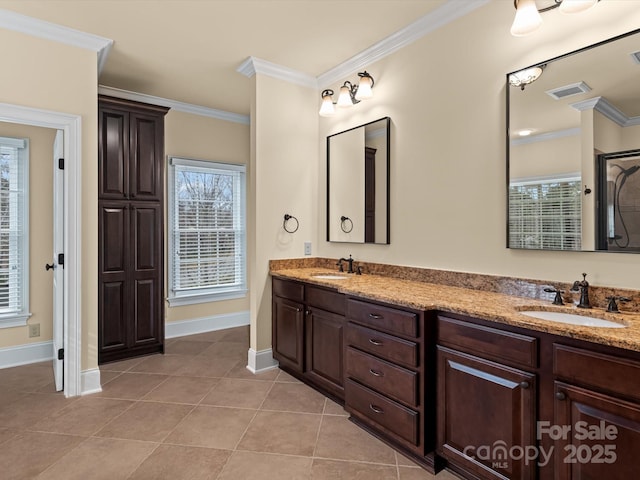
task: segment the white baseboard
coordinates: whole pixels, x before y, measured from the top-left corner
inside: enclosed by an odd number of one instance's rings
[[[249,311],[243,311],[230,314],[215,315],[213,316],[181,321],[169,322],[165,323],[165,338],[172,338],[219,330],[236,327],[249,325],[250,321]]]
[[[95,368],[87,370],[81,372],[81,390],[80,395],[86,395],[96,393],[98,393],[102,391],[101,387],[100,372],[99,368]]]
[[[250,348],[248,351],[248,362],[247,369],[255,374],[260,373],[277,368],[280,364],[273,357],[271,348],[259,351]]]
[[[0,348],[0,369],[35,363],[53,360],[53,341],[47,341],[10,347]]]

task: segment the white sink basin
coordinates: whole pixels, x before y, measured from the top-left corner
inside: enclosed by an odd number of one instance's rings
[[[344,275],[334,274],[330,274],[326,273],[328,274],[319,274],[311,275],[312,278],[324,279],[331,280],[342,280],[348,278],[348,277]]]
[[[522,314],[536,318],[560,323],[583,326],[606,328],[626,328],[626,325],[612,321],[585,316],[576,314],[560,312],[542,311],[521,311]]]

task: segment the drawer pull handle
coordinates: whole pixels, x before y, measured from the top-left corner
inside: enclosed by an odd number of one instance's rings
[[[369,339],[369,342],[374,345],[377,346],[382,346],[383,344],[383,342],[373,339]]]
[[[384,410],[376,405],[370,404],[369,406],[372,411],[378,414],[384,414]]]
[[[520,387],[524,389],[528,389],[530,385],[529,386],[529,382],[525,381],[523,381],[520,384],[519,383]]]
[[[369,372],[374,376],[379,377],[383,377],[384,375],[383,373],[376,371],[372,369],[370,369]]]
[[[369,313],[369,317],[373,319],[382,319],[384,318],[383,315],[376,314],[372,313]]]
[[[562,401],[566,399],[566,394],[564,392],[560,392],[560,391],[556,393],[555,396],[557,400],[561,400]]]

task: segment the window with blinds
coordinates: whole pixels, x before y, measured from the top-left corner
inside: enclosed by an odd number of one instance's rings
[[[511,182],[509,190],[509,248],[568,250],[581,250],[581,179],[578,177]]]
[[[170,161],[169,175],[170,243],[169,279],[170,287],[169,301],[171,305],[205,302],[221,299],[235,298],[246,294],[245,171],[244,166],[185,159],[172,157]]]
[[[28,250],[29,245],[28,231],[28,139],[0,137],[0,327],[25,325],[28,317]]]

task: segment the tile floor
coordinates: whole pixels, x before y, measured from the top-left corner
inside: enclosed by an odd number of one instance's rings
[[[44,363],[0,370],[0,477],[5,480],[23,479],[147,479],[233,480],[279,479],[453,480],[458,478],[445,471],[434,477],[347,420],[347,415],[340,406],[280,370],[254,375],[245,369],[248,346],[248,328],[242,327],[167,340],[165,353],[101,366],[103,392],[85,397],[68,399],[54,392],[51,365]]]

